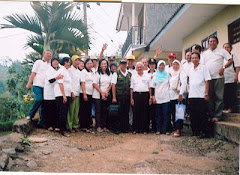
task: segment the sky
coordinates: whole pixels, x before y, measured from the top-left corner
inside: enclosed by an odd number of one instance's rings
[[[128,32],[116,32],[116,26],[117,22],[120,8],[121,5],[118,3],[100,3],[100,6],[95,3],[89,3],[90,8],[87,8],[87,18],[88,26],[92,44],[88,55],[97,55],[99,54],[104,43],[108,43],[108,47],[104,53],[105,55],[109,56],[115,54],[119,50],[119,46],[124,44]],[[0,29],[0,61],[7,58],[11,58],[13,60],[23,60],[27,54],[34,50],[30,48],[24,48],[26,41],[27,36],[32,33],[22,29]],[[24,13],[30,15],[34,15],[34,14],[29,2],[14,2],[0,1],[0,24],[7,23],[3,18],[8,15],[16,14],[20,14]],[[80,13],[82,13],[82,5],[80,5]]]

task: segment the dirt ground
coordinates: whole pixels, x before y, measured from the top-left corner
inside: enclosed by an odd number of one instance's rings
[[[44,143],[32,143],[27,152],[22,153],[21,158],[23,162],[20,166],[15,166],[11,171],[57,172],[86,173],[117,173],[172,174],[238,174],[239,164],[239,149],[238,145],[215,139],[199,139],[195,137],[190,137],[190,131],[185,131],[182,137],[176,138],[169,135],[156,135],[152,133],[146,135],[140,134],[134,135],[131,133],[117,135],[110,133],[86,133],[82,132],[74,133],[68,138],[64,137],[57,133],[51,132],[41,129],[36,129],[32,135],[34,137],[46,138],[48,141]],[[37,166],[31,169],[24,162],[35,161]]]

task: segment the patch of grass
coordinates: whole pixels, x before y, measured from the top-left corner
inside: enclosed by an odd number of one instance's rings
[[[158,154],[160,152],[156,151],[153,151],[152,154]]]
[[[0,131],[11,131],[12,129],[13,123],[17,120],[11,120],[4,122],[0,122]]]
[[[31,146],[31,141],[26,137],[22,137],[21,139],[23,144],[30,146]]]

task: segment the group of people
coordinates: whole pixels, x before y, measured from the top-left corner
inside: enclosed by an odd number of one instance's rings
[[[42,127],[60,132],[63,136],[70,136],[69,133],[81,130],[87,132],[91,132],[91,127],[93,123],[92,116],[95,116],[96,126],[97,132],[107,132],[110,130],[117,134],[130,132],[147,134],[148,132],[153,131],[158,135],[172,132],[172,135],[177,137],[181,135],[181,131],[183,127],[183,119],[176,116],[176,107],[180,102],[186,105],[186,116],[190,117],[192,131],[192,135],[204,137],[209,135],[207,123],[221,120],[222,112],[232,112],[236,96],[239,69],[240,65],[235,55],[231,54],[232,46],[228,43],[224,44],[223,49],[218,47],[218,38],[212,35],[209,39],[209,49],[201,53],[200,45],[194,45],[190,51],[186,53],[186,57],[180,61],[176,59],[176,54],[172,52],[168,54],[168,65],[163,59],[157,62],[156,58],[161,52],[160,48],[156,50],[156,54],[154,58],[148,59],[144,58],[135,64],[135,55],[130,55],[125,59],[121,59],[118,66],[115,61],[115,57],[102,58],[107,45],[104,45],[99,58],[94,57],[83,60],[77,55],[70,57],[65,57],[60,60],[57,58],[52,58],[52,53],[48,50],[44,52],[42,60],[38,60],[34,63],[28,83],[26,87],[30,89],[33,82],[33,91],[36,95],[33,105],[26,119],[32,119],[39,108],[40,118],[38,124]],[[109,104],[118,104],[118,115],[111,116],[109,112]]]

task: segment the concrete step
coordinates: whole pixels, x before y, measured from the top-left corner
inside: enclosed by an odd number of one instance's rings
[[[233,122],[229,122],[223,121],[225,122],[216,122],[215,125],[215,137],[222,139],[225,139],[232,142],[239,144],[240,130],[240,123]]]
[[[240,125],[240,113],[227,113],[229,114],[223,113],[222,118],[223,116],[223,121],[228,122],[239,123]]]

